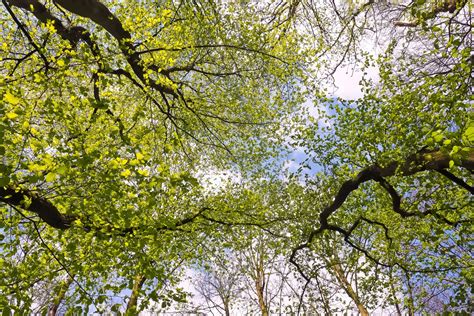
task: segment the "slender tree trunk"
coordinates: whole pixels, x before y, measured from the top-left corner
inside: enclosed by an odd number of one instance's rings
[[[323,304],[323,305],[326,315],[331,315],[331,311],[326,294],[319,281],[319,279],[317,275],[316,278],[316,282]]]
[[[256,274],[255,284],[259,307],[262,314],[262,316],[269,316],[268,307],[265,301],[265,297],[264,293],[266,284],[265,283],[265,276],[264,271],[263,256],[260,256],[260,257],[256,266],[255,265],[256,271],[255,270]]]
[[[53,301],[53,303],[50,307],[48,312],[48,316],[54,316],[56,315],[60,305],[64,299],[69,287],[73,281],[73,279],[69,275],[66,280],[60,283],[60,284],[57,289],[57,293]]]
[[[400,307],[398,302],[398,298],[397,298],[395,289],[393,284],[394,282],[392,273],[392,269],[390,269],[389,277],[390,279],[390,285],[391,293],[393,297],[394,300],[397,313],[398,316],[402,316],[401,308]]]
[[[408,273],[406,271],[406,276],[408,291],[408,297],[407,304],[408,314],[409,316],[413,316],[414,314],[414,306],[413,291],[412,286],[410,281],[410,277]]]
[[[127,305],[125,315],[136,315],[137,313],[137,304],[140,292],[141,289],[146,279],[143,275],[137,275],[134,280],[134,282],[131,295]]]
[[[230,312],[230,301],[228,299],[224,299],[226,300],[223,300],[223,304],[225,316],[229,316],[231,315]]]
[[[341,266],[339,263],[334,263],[331,267],[335,274],[336,278],[340,283],[345,291],[348,295],[354,302],[356,304],[357,308],[359,311],[360,315],[364,316],[368,316],[369,314],[366,308],[360,299],[350,283],[347,279]]]

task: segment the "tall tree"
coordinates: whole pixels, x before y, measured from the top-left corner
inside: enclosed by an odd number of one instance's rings
[[[132,289],[132,299],[136,302],[138,293],[146,293],[145,298],[158,299],[159,289],[171,282],[174,266],[192,258],[201,241],[196,231],[207,231],[206,218],[216,211],[206,201],[206,195],[196,176],[200,169],[234,169],[243,172],[254,169],[281,150],[282,128],[273,122],[293,111],[298,105],[298,52],[288,48],[296,46],[296,34],[278,38],[281,26],[260,25],[258,8],[234,3],[154,1],[76,1],[4,0],[1,13],[2,37],[0,93],[2,99],[0,129],[0,186],[2,249],[1,273],[2,305],[14,301],[16,309],[27,310],[32,306],[32,297],[27,289],[39,279],[52,279],[59,269],[73,280],[75,293],[71,293],[79,308],[99,307],[109,301],[106,293]],[[130,283],[138,274],[144,280],[140,290]]]
[[[256,229],[265,232],[270,253],[286,253],[303,280],[301,303],[307,288],[318,292],[315,310],[330,312],[332,300],[343,290],[365,315],[380,297],[360,290],[354,282],[371,282],[378,272],[398,314],[432,311],[470,312],[469,286],[472,282],[472,173],[474,169],[474,119],[472,109],[472,4],[467,1],[348,2],[322,1],[196,1],[2,0],[0,64],[0,204],[0,303],[5,313],[31,311],[36,307],[35,286],[64,282],[50,300],[52,313],[65,300],[71,314],[110,310],[134,313],[159,301],[166,310],[173,300],[184,301],[182,290],[173,290],[185,268],[213,251],[242,251],[242,233]],[[378,69],[380,80],[362,79],[364,97],[358,100],[342,100],[326,94],[320,83],[345,63]],[[289,147],[306,151],[308,158],[296,174],[282,181],[277,168]],[[269,313],[262,256],[249,256],[254,278],[262,314]],[[226,171],[242,180],[216,189],[205,183],[206,176]],[[374,30],[382,50],[375,56],[364,51],[364,44]],[[320,262],[339,284],[331,289],[317,272]],[[311,117],[303,101],[312,101],[319,115]],[[112,296],[129,292],[128,298],[117,303]],[[368,269],[356,270],[361,262],[367,263]],[[354,269],[352,281],[344,271]]]
[[[317,189],[330,194],[320,209],[316,224],[310,232],[305,234],[305,241],[293,250],[292,261],[298,264],[297,255],[302,249],[309,248],[327,231],[336,232],[349,245],[364,254],[367,259],[388,270],[395,270],[400,280],[407,280],[399,289],[409,297],[408,311],[413,314],[423,309],[430,296],[423,287],[429,288],[432,281],[441,287],[440,293],[446,293],[446,278],[453,278],[458,286],[452,287],[444,305],[447,310],[469,310],[470,302],[466,295],[471,278],[472,263],[468,241],[472,232],[472,173],[474,169],[472,93],[472,5],[463,1],[433,3],[429,1],[379,5],[369,2],[355,11],[359,15],[370,11],[384,13],[394,36],[388,38],[386,50],[377,57],[360,55],[365,67],[376,66],[379,70],[380,80],[373,82],[367,76],[361,81],[365,96],[358,100],[320,99],[329,104],[326,111],[326,124],[317,120],[301,135],[296,143],[305,148],[313,163],[324,168],[317,180]],[[364,237],[368,231],[373,235],[368,239]],[[401,23],[401,18],[411,22]],[[420,289],[416,294],[414,288]]]

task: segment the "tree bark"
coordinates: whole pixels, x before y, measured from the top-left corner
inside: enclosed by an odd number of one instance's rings
[[[263,256],[259,255],[258,261],[256,262],[255,271],[255,277],[256,275],[255,283],[258,302],[259,306],[262,316],[268,316],[269,314],[268,307],[265,301],[265,285],[266,287],[264,269]]]
[[[140,291],[146,279],[145,276],[141,275],[137,275],[134,280],[134,282],[131,295],[129,299],[125,313],[125,315],[129,316],[136,315],[137,313],[137,306],[138,300],[140,293]]]
[[[68,276],[66,280],[60,283],[56,296],[54,299],[53,303],[50,307],[48,312],[48,316],[54,316],[56,315],[60,305],[62,303],[69,288],[69,287],[73,281],[73,279],[72,278]]]
[[[22,208],[28,211],[35,213],[47,224],[55,228],[62,229],[66,229],[70,227],[72,223],[76,218],[72,216],[61,214],[57,208],[51,202],[37,194],[28,190],[16,188],[12,186],[10,187],[0,187],[0,201],[9,205]]]
[[[262,316],[267,316],[269,315],[268,308],[265,302],[264,289],[265,291],[265,284],[264,280],[260,277],[255,281],[258,301],[259,306]]]
[[[364,316],[368,316],[369,314],[366,308],[355,291],[350,283],[347,279],[345,275],[341,265],[338,262],[333,264],[330,268],[334,273],[337,279],[346,293],[353,301],[356,305],[358,310],[359,310],[360,315]]]

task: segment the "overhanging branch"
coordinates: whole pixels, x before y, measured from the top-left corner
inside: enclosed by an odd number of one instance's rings
[[[370,181],[378,181],[391,197],[393,210],[399,214],[404,218],[414,216],[421,217],[429,215],[439,217],[441,216],[432,211],[420,213],[410,213],[401,209],[400,204],[400,197],[393,187],[388,182],[385,178],[397,175],[400,176],[408,176],[425,171],[436,171],[447,175],[451,158],[448,154],[438,150],[425,151],[409,156],[404,162],[393,161],[385,166],[375,165],[370,166],[359,172],[355,178],[345,181],[340,187],[332,203],[323,209],[319,216],[319,228],[312,230],[306,241],[293,249],[289,260],[298,267],[296,263],[296,256],[298,252],[305,248],[309,247],[314,238],[326,230],[335,231],[343,235],[345,240],[354,248],[368,255],[368,253],[359,247],[350,242],[349,237],[353,229],[347,231],[340,227],[330,224],[328,220],[330,216],[338,210],[344,203],[352,192],[358,189],[361,184]],[[474,150],[463,153],[458,166],[472,172],[474,169]],[[464,188],[468,185],[458,178],[448,177],[454,182]],[[456,226],[459,222],[451,222],[441,218],[447,224],[451,223]]]
[[[35,193],[27,190],[9,187],[0,187],[0,201],[9,205],[22,208],[38,215],[40,219],[52,227],[60,229],[66,229],[71,227],[73,221],[78,217],[61,214],[57,208],[51,202]]]

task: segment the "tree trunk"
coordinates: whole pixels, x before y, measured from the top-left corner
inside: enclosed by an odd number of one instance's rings
[[[141,289],[146,279],[145,277],[141,275],[137,275],[134,280],[134,282],[131,295],[126,308],[125,315],[136,315],[137,313],[137,305],[140,292]]]
[[[354,302],[356,304],[357,308],[359,311],[360,315],[364,316],[368,316],[369,314],[366,308],[363,304],[355,291],[350,283],[347,279],[341,266],[339,263],[334,263],[331,267],[335,274],[336,278],[340,283],[343,288],[348,295]]]
[[[224,310],[225,316],[229,316],[231,315],[230,312],[230,301],[229,299],[225,299],[224,301],[223,299]]]
[[[256,266],[255,267],[256,271],[256,276],[255,283],[258,302],[260,310],[262,314],[262,316],[269,316],[268,307],[265,301],[265,297],[264,293],[266,284],[265,283],[265,277],[263,263],[263,256],[260,256],[260,257]]]
[[[392,273],[392,269],[390,269],[389,277],[390,279],[390,284],[391,294],[393,297],[397,313],[398,316],[402,316],[402,314],[401,309],[399,305],[397,296],[396,295],[396,291],[394,287],[394,281]]]
[[[50,307],[48,312],[48,316],[54,316],[56,315],[60,305],[64,299],[69,287],[73,281],[73,279],[69,275],[66,280],[60,283],[59,287],[57,288],[57,292],[56,296],[53,301],[53,303]]]

